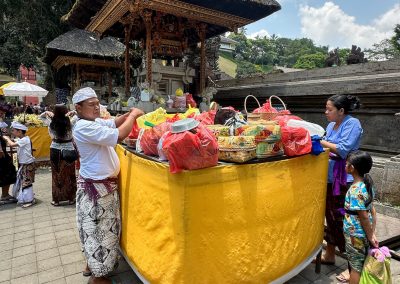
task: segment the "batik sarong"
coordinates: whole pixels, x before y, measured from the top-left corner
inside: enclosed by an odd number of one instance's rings
[[[28,203],[33,201],[34,197],[33,190],[32,186],[35,180],[35,166],[34,162],[29,164],[20,164],[17,174],[17,178],[12,190],[13,196],[17,198],[19,203]]]
[[[50,148],[50,157],[52,173],[52,200],[56,203],[63,201],[75,201],[75,197],[77,189],[76,177],[75,170],[75,163],[69,163],[61,158],[61,150],[52,148]]]
[[[76,198],[77,220],[78,229],[81,242],[90,270],[95,277],[102,277],[113,271],[118,260],[119,256],[119,242],[121,226],[119,197],[117,189],[117,179],[108,179],[101,181],[86,180],[79,176],[77,183],[77,194]]]

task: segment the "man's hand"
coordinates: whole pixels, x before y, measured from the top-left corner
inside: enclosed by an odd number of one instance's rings
[[[129,116],[135,119],[136,119],[141,116],[144,115],[144,112],[141,110],[137,108],[131,108],[130,111]]]

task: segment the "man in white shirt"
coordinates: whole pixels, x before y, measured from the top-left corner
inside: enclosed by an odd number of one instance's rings
[[[121,226],[119,197],[117,189],[117,178],[120,168],[119,161],[114,148],[118,142],[127,137],[131,130],[136,119],[144,113],[140,110],[133,108],[128,113],[114,119],[106,120],[100,119],[100,106],[99,101],[94,90],[88,87],[77,90],[72,99],[79,119],[74,126],[73,133],[74,140],[80,153],[80,166],[79,177],[77,181],[77,224],[81,241],[87,260],[87,266],[84,272],[85,277],[91,275],[89,283],[113,283],[104,276],[112,272],[118,260],[118,249]]]

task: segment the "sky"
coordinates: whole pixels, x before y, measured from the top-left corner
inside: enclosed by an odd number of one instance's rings
[[[306,0],[276,0],[282,6],[280,10],[269,16],[256,22],[246,26],[246,32],[247,36],[253,38],[257,36],[271,36],[273,33],[279,37],[296,38],[302,38],[304,37],[312,39],[316,45],[325,46],[329,46],[330,50],[337,47],[342,48],[350,48],[354,44],[362,48],[370,48],[373,44],[381,41],[394,35],[393,30],[396,24],[400,24],[400,0],[342,0],[334,1]]]

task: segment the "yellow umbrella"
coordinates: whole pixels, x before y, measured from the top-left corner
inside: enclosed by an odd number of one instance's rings
[[[5,84],[1,86],[0,87],[0,95],[4,95],[3,89],[16,83],[14,82],[10,82]]]

